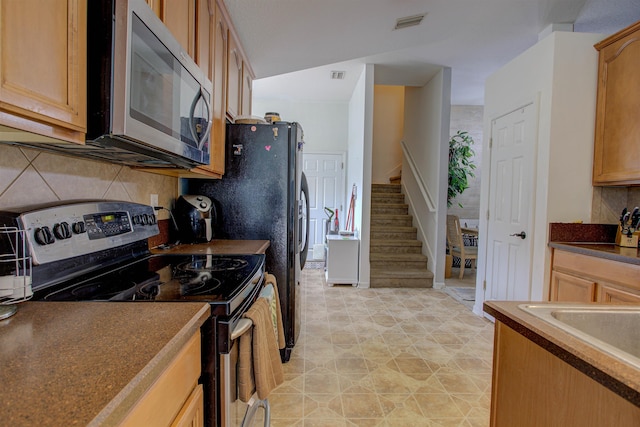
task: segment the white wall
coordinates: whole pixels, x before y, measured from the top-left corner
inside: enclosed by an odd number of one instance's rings
[[[266,99],[257,97],[252,99],[252,114],[261,117],[267,112],[278,112],[283,121],[296,122],[300,123],[304,129],[305,143],[304,151],[309,153],[336,152],[346,152],[348,144],[348,118],[349,102],[294,101],[279,99]]]
[[[404,115],[404,86],[374,85],[374,111],[373,134],[372,183],[388,184],[391,177],[399,175],[402,164],[402,151],[400,143],[403,137]]]
[[[359,287],[370,287],[369,260],[369,244],[370,238],[369,227],[371,183],[373,100],[373,66],[366,65],[356,85],[349,104],[349,120],[347,166],[347,188],[351,189],[353,184],[357,185],[358,195],[354,217],[354,224],[360,231],[360,256]],[[350,197],[350,189],[346,194]]]
[[[484,140],[490,141],[492,120],[531,101],[538,102],[539,114],[536,164],[534,182],[535,196],[533,228],[530,232],[533,240],[531,297],[533,301],[547,299],[550,271],[550,252],[548,248],[548,226],[549,222],[589,221],[591,216],[592,191],[591,180],[597,76],[597,53],[592,46],[603,38],[599,35],[576,33],[554,32],[503,67],[487,79],[485,91]],[[480,216],[480,242],[475,312],[481,314],[483,297],[482,284],[484,278],[487,253],[482,237],[487,231],[487,220],[483,213],[488,210],[489,178],[482,181]],[[489,144],[484,144],[482,168],[487,178],[490,174],[490,157]]]
[[[405,102],[404,141],[417,169],[417,176],[411,175],[411,167],[403,161],[403,172],[402,183],[418,232],[423,243],[423,252],[428,258],[428,269],[434,272],[434,287],[444,287],[444,264],[446,240],[446,202],[448,167],[448,150],[450,111],[451,69],[443,68],[436,76],[423,87],[407,87],[405,91]],[[432,199],[434,209],[430,211],[418,187],[421,181]]]

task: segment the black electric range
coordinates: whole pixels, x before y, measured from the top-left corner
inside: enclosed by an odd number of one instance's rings
[[[88,301],[205,302],[210,304],[212,315],[202,327],[202,382],[205,396],[205,426],[218,426],[218,410],[224,403],[220,401],[219,379],[220,373],[220,355],[228,353],[232,344],[231,331],[258,296],[264,279],[265,254],[203,255],[151,254],[146,240],[159,232],[153,207],[128,202],[93,200],[29,206],[0,212],[0,226],[11,226],[23,230],[32,264],[32,277],[33,299],[47,301]]]
[[[35,292],[34,299],[52,301],[144,301],[207,302],[211,304],[212,313],[217,316],[230,316],[238,309],[259,283],[264,267],[264,255],[160,255],[149,256],[116,266],[110,266],[103,270],[81,275]]]

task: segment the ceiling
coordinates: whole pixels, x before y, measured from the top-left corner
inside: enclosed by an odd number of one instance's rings
[[[573,24],[574,31],[597,33],[608,35],[640,20],[640,0],[226,0],[225,4],[256,76],[254,83],[254,97],[314,101],[348,101],[365,63],[375,64],[375,84],[422,86],[443,66],[452,68],[452,105],[483,105],[484,81],[492,73],[538,41],[538,36],[552,24]],[[425,13],[425,17],[420,25],[394,31],[396,19]],[[345,80],[330,80],[330,71],[346,71]]]

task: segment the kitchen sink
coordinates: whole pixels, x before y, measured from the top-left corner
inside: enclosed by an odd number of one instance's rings
[[[520,304],[519,308],[553,325],[599,349],[635,367],[640,370],[640,306],[589,305],[563,304]]]

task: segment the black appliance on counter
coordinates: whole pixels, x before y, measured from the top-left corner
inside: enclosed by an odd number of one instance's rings
[[[23,230],[32,262],[33,300],[58,301],[136,301],[205,302],[210,304],[212,314],[202,327],[202,372],[200,381],[204,387],[205,426],[229,426],[219,420],[230,418],[224,412],[234,402],[227,399],[236,398],[221,386],[220,376],[229,377],[229,372],[221,372],[221,358],[232,351],[235,341],[231,338],[234,327],[256,299],[263,285],[265,254],[239,255],[202,255],[150,254],[147,239],[159,233],[153,207],[128,202],[110,201],[71,201],[62,203],[32,206],[0,212],[0,226],[11,226]]]
[[[309,215],[308,192],[306,180],[302,171],[303,131],[300,123],[276,122],[272,124],[228,124],[226,130],[225,173],[221,180],[185,180],[184,193],[205,195],[210,198],[216,206],[219,217],[216,235],[224,239],[249,239],[270,240],[271,244],[266,254],[266,269],[276,276],[283,315],[286,343],[282,356],[284,361],[288,361],[300,331],[300,273],[305,263],[308,251]]]
[[[217,218],[216,209],[209,197],[198,195],[183,195],[177,199],[173,214],[178,230],[178,238],[181,243],[196,243],[209,242],[214,237],[213,232],[213,226],[217,223],[216,218]]]

